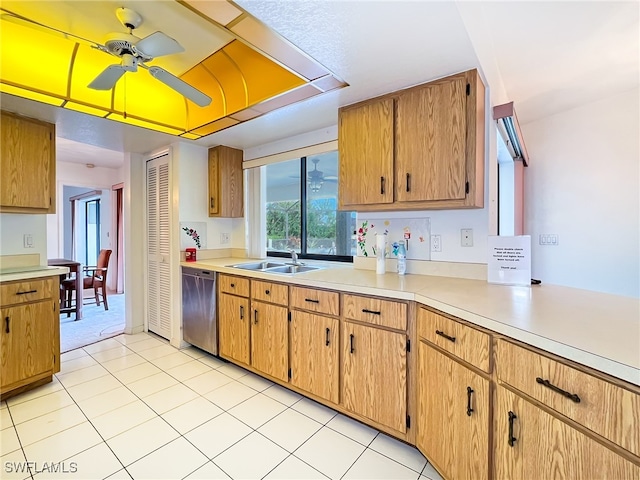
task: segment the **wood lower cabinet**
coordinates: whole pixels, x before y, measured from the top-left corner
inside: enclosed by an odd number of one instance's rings
[[[55,125],[9,113],[3,111],[1,115],[0,128],[1,139],[0,172],[0,212],[31,213],[55,213],[55,166]]]
[[[249,302],[248,298],[240,297],[220,292],[218,310],[219,346],[220,355],[226,358],[234,360],[247,365],[250,364],[250,317]]]
[[[256,301],[252,301],[251,340],[251,365],[256,369],[271,376],[286,382],[288,378],[288,311],[286,307]]]
[[[3,283],[1,287],[0,319],[2,323],[0,327],[0,394],[14,393],[26,389],[29,384],[50,380],[53,374],[60,371],[60,343],[58,285],[57,277]],[[57,292],[54,298],[52,291]]]
[[[348,322],[343,322],[342,351],[343,364],[342,389],[343,405],[348,410],[377,422],[402,433],[407,433],[407,334],[400,333]]]
[[[291,384],[295,386],[334,403],[339,403],[339,319],[298,311],[292,311],[290,326],[290,352]]]
[[[566,423],[516,394],[498,385],[496,395],[494,450],[494,479],[524,479],[528,478],[551,479],[557,478],[568,479],[640,479],[640,467],[632,463]]]
[[[458,479],[489,479],[490,385],[490,381],[420,340],[419,349],[417,431],[416,445],[435,466],[445,478]]]

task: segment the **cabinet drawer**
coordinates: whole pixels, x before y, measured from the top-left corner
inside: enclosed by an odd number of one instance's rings
[[[340,315],[339,302],[339,293],[309,288],[295,287],[291,287],[291,307],[334,316]]]
[[[344,294],[344,312],[345,318],[401,330],[406,330],[407,326],[407,305],[403,303],[359,296]]]
[[[485,372],[490,373],[490,335],[435,313],[423,308],[418,308],[417,328],[419,336]]]
[[[219,278],[220,291],[224,293],[234,294],[240,296],[249,297],[249,279],[234,276],[224,275],[220,275]]]
[[[268,282],[253,280],[252,283],[252,293],[251,298],[253,299],[285,306],[288,305],[288,286],[286,285]]]
[[[53,277],[34,279],[27,281],[19,281],[0,284],[0,299],[3,306],[42,300],[43,299],[53,298],[53,290],[56,282]],[[54,295],[57,299],[58,294]]]
[[[497,372],[499,380],[510,385],[635,454],[640,456],[640,395],[530,350],[500,339],[497,345]]]

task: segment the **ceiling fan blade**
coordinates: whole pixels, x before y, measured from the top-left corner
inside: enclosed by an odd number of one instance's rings
[[[101,72],[87,87],[97,90],[109,90],[113,88],[117,82],[127,70],[121,65],[111,65]]]
[[[147,68],[152,76],[179,93],[199,106],[203,107],[208,106],[211,102],[211,98],[192,86],[165,70],[157,66],[149,67],[140,64],[143,68]]]
[[[101,50],[105,48],[100,44],[91,40],[51,27],[30,19],[4,9],[0,9],[0,19],[6,21],[57,36],[79,43],[98,48]]]
[[[138,51],[151,58],[183,52],[184,48],[174,39],[159,31],[153,33],[139,41],[135,46]]]

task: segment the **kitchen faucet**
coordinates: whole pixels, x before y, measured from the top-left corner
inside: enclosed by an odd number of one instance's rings
[[[293,250],[290,250],[292,261],[291,263],[294,265],[303,265],[303,263],[298,261],[298,257],[296,252],[292,249]]]

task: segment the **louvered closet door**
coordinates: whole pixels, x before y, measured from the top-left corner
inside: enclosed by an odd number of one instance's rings
[[[170,232],[169,215],[169,169],[168,156],[165,155],[147,162],[147,234],[148,256],[147,308],[148,330],[170,340],[170,313],[171,309],[170,296],[169,236]]]

